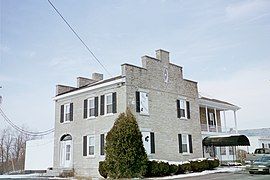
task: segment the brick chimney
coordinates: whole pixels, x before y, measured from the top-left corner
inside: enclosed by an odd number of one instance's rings
[[[103,74],[97,73],[92,73],[92,79],[96,81],[100,81],[103,80]]]
[[[158,59],[164,62],[170,63],[169,62],[169,52],[161,49],[157,50],[156,51],[156,59]]]

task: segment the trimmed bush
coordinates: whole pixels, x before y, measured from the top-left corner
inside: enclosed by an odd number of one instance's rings
[[[148,165],[147,172],[146,176],[149,177],[158,177],[167,176],[171,174],[170,170],[174,170],[172,169],[174,168],[170,169],[171,164],[170,166],[168,163],[162,162],[152,161],[148,161]]]
[[[219,161],[218,159],[209,159],[207,160],[208,162],[208,170],[212,170],[217,167],[218,167],[220,162]]]
[[[207,160],[204,160],[200,161],[190,161],[191,166],[191,170],[194,172],[201,172],[205,170],[209,169],[208,161]]]
[[[187,172],[191,171],[191,164],[190,163],[186,163],[184,164],[178,165],[178,172],[177,170],[176,174],[183,174]]]
[[[99,164],[99,172],[102,177],[107,178],[108,174],[106,170],[106,166],[105,161],[100,161]]]
[[[105,168],[108,174],[108,177],[113,178],[131,178],[142,177],[146,174],[147,168],[147,155],[144,148],[142,139],[142,135],[140,131],[136,120],[133,114],[128,109],[126,113],[121,113],[115,122],[112,128],[108,133],[106,137],[106,144],[105,149],[106,153],[105,162]]]
[[[170,164],[169,167],[170,176],[171,175],[173,175],[177,173],[178,171],[178,166],[174,164]]]

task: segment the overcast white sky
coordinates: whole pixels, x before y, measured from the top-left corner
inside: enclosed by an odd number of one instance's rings
[[[90,48],[114,76],[120,74],[120,64],[126,62],[137,65],[141,65],[140,57],[146,54],[154,56],[154,50],[161,48],[170,51],[172,62],[183,66],[185,77],[199,82],[199,91],[206,95],[233,103],[241,107],[238,116],[239,129],[270,127],[269,103],[270,99],[270,1],[266,0],[223,0],[209,1],[187,0],[183,1],[171,0],[103,1],[51,0],[86,42]],[[3,108],[7,114],[15,123],[28,126],[32,129],[41,130],[53,127],[54,123],[54,105],[52,98],[55,94],[55,84],[75,85],[77,76],[89,77],[92,72],[103,72],[97,63],[90,57],[88,53],[46,1],[26,0],[1,1],[0,85],[3,86],[0,93],[3,97]],[[4,123],[1,117],[0,122]]]

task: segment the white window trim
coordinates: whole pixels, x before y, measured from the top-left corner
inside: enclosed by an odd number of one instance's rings
[[[141,93],[145,93],[147,95],[148,101],[147,103],[148,107],[148,112],[146,113],[145,113],[141,111],[140,112],[139,114],[145,116],[149,116],[149,96],[149,92],[143,91],[139,91],[140,99],[140,109],[141,107]]]
[[[104,95],[104,107],[105,105],[104,110],[105,111],[104,114],[106,116],[113,115],[113,97],[112,98],[112,104],[111,102],[112,108],[112,112],[111,113],[107,113],[107,96],[113,96],[113,95],[113,93],[108,93]]]
[[[66,113],[67,115],[66,108],[68,105],[69,107],[69,115],[70,113],[70,103],[66,103],[68,104],[64,104],[64,119],[63,123],[69,123],[70,122],[70,118],[68,121],[66,118]]]
[[[189,134],[182,134],[182,146],[183,144],[183,137],[186,136],[187,146],[187,152],[183,152],[181,153],[184,155],[189,155],[190,153],[189,140]],[[181,150],[183,151],[183,149]]]
[[[92,98],[88,98],[87,101],[87,119],[92,119],[96,118],[95,114],[92,116],[90,116],[90,101],[93,100],[94,102],[94,112],[95,110],[95,97],[90,97]]]
[[[87,135],[87,157],[95,157],[95,151],[96,147],[95,140],[95,135]],[[89,142],[90,144],[89,138],[91,137],[92,138],[93,136],[94,141],[93,139],[94,143],[94,154],[92,155],[89,154],[89,144],[90,146]]]
[[[209,113],[209,123],[210,127],[215,127],[215,118],[214,113],[210,112]],[[211,114],[213,115],[212,118],[213,118],[211,121]],[[212,125],[211,123],[212,121]]]
[[[180,108],[179,106],[180,112],[180,119],[187,120],[187,107],[186,102],[187,104],[186,98],[179,98],[180,103],[179,104]],[[184,108],[185,112],[185,117],[181,117],[181,101],[184,101],[185,110]]]

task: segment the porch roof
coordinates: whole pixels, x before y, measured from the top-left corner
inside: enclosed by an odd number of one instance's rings
[[[209,136],[204,138],[203,141],[202,140],[204,146],[250,146],[250,143],[248,138],[244,135],[226,135],[222,136],[223,135],[219,136]]]
[[[241,108],[237,106],[228,102],[215,99],[213,99],[201,96],[199,99],[199,105],[202,106],[206,106],[218,109],[225,110],[233,110],[235,111],[240,109]]]

